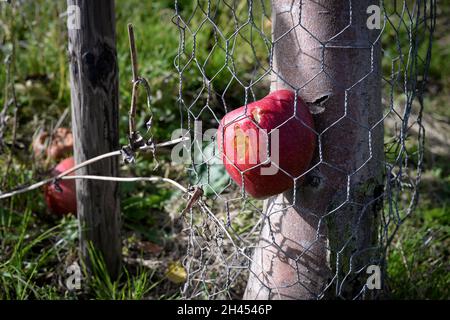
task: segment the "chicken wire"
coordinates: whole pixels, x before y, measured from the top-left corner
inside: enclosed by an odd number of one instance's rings
[[[272,10],[270,1],[219,1],[209,0],[190,3],[175,1],[175,13],[173,20],[179,31],[179,48],[174,63],[179,76],[179,92],[178,101],[183,132],[193,137],[208,129],[217,128],[224,114],[236,108],[260,99],[268,93],[272,76],[277,73],[274,64],[274,52],[280,40],[300,28],[313,35],[316,30],[307,30],[302,23],[302,8],[308,1],[285,1],[298,23],[279,38],[272,39]],[[386,267],[386,251],[395,233],[405,219],[413,212],[418,199],[418,186],[420,181],[424,147],[424,128],[422,124],[423,100],[430,57],[436,5],[435,1],[392,0],[375,3],[381,10],[381,26],[379,36],[369,47],[372,51],[376,45],[381,46],[382,117],[374,122],[384,127],[383,185],[374,201],[380,203],[373,227],[377,241],[371,249],[369,264],[379,266],[384,280]],[[184,145],[191,161],[185,166],[192,186],[201,186],[205,193],[205,200],[210,210],[194,206],[185,217],[185,232],[188,236],[187,251],[183,263],[188,275],[182,290],[182,297],[190,299],[234,299],[242,297],[251,271],[252,258],[264,223],[270,226],[270,238],[282,252],[282,246],[276,243],[276,226],[272,225],[261,200],[251,198],[227,176],[221,164],[214,139],[201,143],[194,139]],[[314,293],[314,298],[351,298],[378,297],[387,290],[370,290],[365,282],[352,283],[352,279],[360,275],[367,278],[366,268],[350,268],[343,272],[342,265],[351,265],[357,255],[366,254],[363,250],[346,255],[328,255],[330,272],[320,290]],[[351,26],[355,0],[344,1]],[[371,140],[375,125],[367,129],[369,144],[377,143]],[[373,70],[353,81],[358,83],[371,76]],[[301,269],[296,260],[298,282],[303,281]],[[289,84],[301,97],[304,88]],[[362,217],[369,202],[356,213]],[[367,65],[374,66],[373,55],[369,55]],[[345,194],[352,194],[346,184],[341,191]],[[320,43],[325,52],[330,39]],[[343,252],[349,241],[343,241],[339,252]],[[294,258],[285,253],[288,259],[296,259],[306,252],[300,252]],[[343,110],[348,107],[346,101],[340,106]],[[278,290],[262,282],[271,291]],[[337,214],[333,209],[325,215]],[[319,138],[318,149],[323,149]]]

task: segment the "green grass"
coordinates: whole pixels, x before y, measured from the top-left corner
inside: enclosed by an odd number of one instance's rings
[[[448,170],[445,177],[441,168],[426,172],[420,189],[422,198],[419,206],[413,216],[405,220],[389,251],[388,260],[388,284],[390,288],[392,297],[399,299],[405,298],[416,299],[448,299],[450,295],[450,264],[448,263],[450,254],[450,176]]]
[[[389,278],[388,282],[391,290],[391,297],[399,299],[403,298],[416,299],[448,299],[450,296],[450,267],[448,262],[450,243],[450,225],[448,219],[450,212],[449,207],[444,208],[436,208],[425,210],[421,208],[417,210],[415,218],[406,221],[390,251],[388,262],[388,272]]]
[[[10,211],[1,210],[1,224],[2,234],[0,262],[0,299],[52,299],[62,294],[56,288],[55,278],[51,281],[47,281],[48,276],[56,273],[60,263],[58,256],[73,249],[76,232],[76,220],[72,219],[64,219],[53,226],[35,226],[35,219],[28,209],[21,216]]]
[[[26,211],[15,228],[14,232],[3,232],[2,244],[2,253],[0,267],[0,299],[73,299],[87,297],[94,297],[98,299],[141,299],[147,296],[159,283],[152,280],[155,271],[139,269],[132,274],[124,267],[118,279],[113,281],[108,274],[103,259],[91,248],[89,252],[93,265],[89,277],[86,268],[82,268],[82,279],[83,287],[82,291],[74,292],[65,287],[65,270],[70,266],[69,261],[60,261],[60,257],[72,258],[76,257],[77,223],[74,217],[64,218],[52,227],[39,228],[34,225],[36,219],[30,212]],[[14,220],[20,218],[11,216],[2,209],[1,216],[1,231],[7,230],[15,225]],[[88,286],[84,285],[83,281],[87,281]]]

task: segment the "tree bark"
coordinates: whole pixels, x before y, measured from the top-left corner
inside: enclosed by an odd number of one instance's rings
[[[314,114],[315,128],[318,134],[318,147],[313,163],[314,169],[306,176],[294,195],[293,190],[265,201],[265,218],[259,243],[255,249],[244,299],[315,299],[330,296],[355,297],[363,287],[368,276],[364,269],[378,250],[373,245],[376,240],[376,215],[379,209],[380,195],[383,190],[382,166],[383,154],[383,135],[381,102],[380,45],[376,40],[380,30],[369,30],[366,25],[368,0],[352,1],[352,9],[347,1],[324,0],[318,1],[272,0],[273,68],[271,90],[284,89],[296,90]]]
[[[75,162],[79,163],[95,156],[119,149],[118,110],[118,70],[116,52],[115,23],[115,6],[113,0],[67,0],[68,6],[78,6],[80,16],[71,18],[79,18],[79,25],[69,29],[69,46],[72,108],[72,125],[74,137],[74,146]],[[110,275],[115,278],[119,273],[121,262],[120,215],[120,203],[117,183],[87,180],[77,180],[76,184],[77,192],[77,209],[80,232],[80,246],[83,259],[89,269],[91,265],[88,252],[88,246],[91,241],[93,246],[103,257]],[[112,157],[80,169],[79,173],[85,175],[95,175],[118,176],[118,157]]]

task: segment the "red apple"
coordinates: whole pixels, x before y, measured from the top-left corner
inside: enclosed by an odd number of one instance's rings
[[[76,214],[77,206],[76,199],[76,195],[75,180],[61,180],[57,182],[59,188],[54,184],[50,184],[44,187],[45,199],[48,207],[51,212],[55,214],[62,215],[72,213]],[[74,167],[74,158],[70,157],[60,162],[53,170],[51,175],[56,176],[65,171]]]
[[[312,116],[304,102],[298,97],[296,107],[296,112],[294,112],[295,93],[288,90],[277,90],[260,100],[234,110],[226,114],[220,123],[217,135],[218,147],[225,167],[231,178],[249,194],[255,198],[261,199],[281,193],[290,189],[294,186],[294,179],[302,175],[309,167],[315,149],[316,141]]]

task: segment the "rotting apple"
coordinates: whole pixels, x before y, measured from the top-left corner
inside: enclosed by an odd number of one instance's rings
[[[33,151],[36,159],[40,159],[45,155],[50,159],[54,160],[58,160],[70,154],[73,150],[73,136],[71,130],[67,128],[62,127],[56,129],[51,136],[47,131],[41,131],[33,141]]]
[[[221,121],[217,134],[217,141],[220,154],[225,167],[231,178],[250,195],[255,198],[262,199],[284,192],[294,187],[294,181],[302,175],[309,168],[316,145],[316,138],[312,116],[303,100],[299,96],[295,105],[295,93],[289,90],[278,90],[271,93],[262,99],[236,109],[226,114]]]
[[[59,180],[55,186],[55,184],[45,185],[44,190],[45,200],[50,211],[55,214],[60,215],[71,213],[76,214],[77,209],[76,194],[75,180]],[[74,167],[74,158],[70,157],[65,159],[58,164],[52,171],[52,175],[56,176],[65,171]]]

